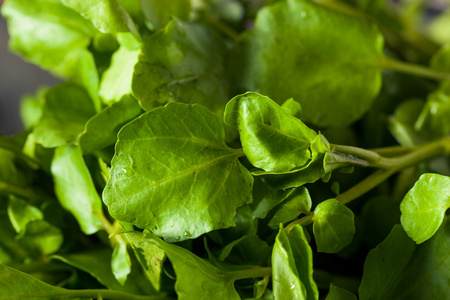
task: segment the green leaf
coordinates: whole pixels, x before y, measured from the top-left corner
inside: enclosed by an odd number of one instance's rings
[[[302,111],[300,103],[299,103],[292,98],[286,100],[281,106],[287,113],[299,119],[301,119]]]
[[[242,95],[236,96],[227,104],[224,117],[224,123],[239,130],[240,137],[244,152],[249,161],[256,167],[269,171],[278,172],[289,172],[303,167],[311,159],[311,152],[310,147],[317,135],[314,131],[309,128],[301,121],[288,113],[276,103],[270,99],[257,93],[249,92]]]
[[[90,174],[84,161],[79,147],[67,145],[63,146],[57,148],[51,165],[51,170],[55,184],[55,193],[62,207],[72,213],[77,220],[82,230],[85,234],[92,234],[103,228],[103,213],[101,200],[96,190]]]
[[[313,231],[317,246],[318,252],[334,253],[338,252],[351,243],[355,232],[354,216],[352,211],[335,199],[329,199],[318,204],[314,211],[314,218]]]
[[[280,203],[290,195],[295,189],[276,189],[271,187],[267,182],[264,177],[259,176],[254,179],[253,197],[253,201],[250,205],[253,210],[255,216],[263,220],[266,217],[270,210]]]
[[[17,299],[27,299],[34,300],[41,299],[45,297],[50,297],[53,295],[64,295],[66,290],[62,288],[50,285],[39,280],[32,276],[4,265],[0,261],[0,299],[4,300]]]
[[[2,14],[8,19],[8,27],[11,38],[8,45],[12,51],[19,54],[29,61],[47,70],[58,76],[72,78],[75,82],[84,86],[91,97],[96,109],[100,110],[100,103],[97,95],[98,83],[98,75],[93,55],[87,49],[93,36],[98,33],[91,23],[83,18],[76,12],[62,4],[60,0],[38,0],[30,2],[25,0],[12,0],[2,6]],[[48,42],[50,33],[52,42]]]
[[[301,226],[297,225],[287,234],[281,225],[274,246],[272,256],[272,273],[274,299],[318,299],[318,290],[312,276],[313,272],[312,259],[312,251],[308,243]]]
[[[408,235],[418,244],[422,243],[432,237],[439,228],[444,220],[445,212],[450,206],[450,177],[437,174],[427,173],[422,175],[411,190],[407,194],[404,198],[400,206],[401,213],[401,224]]]
[[[223,261],[228,258],[228,262],[241,265],[263,265],[267,263],[268,258],[270,258],[271,251],[271,247],[264,241],[255,234],[249,234],[251,235],[246,235],[226,245],[222,248],[218,257],[217,257],[219,261]]]
[[[84,131],[79,137],[78,142],[84,154],[88,154],[112,145],[116,142],[118,133],[122,126],[138,116],[141,112],[141,109],[137,101],[132,96],[126,95],[118,102],[114,103],[90,119],[86,124]]]
[[[432,138],[437,138],[445,136],[450,133],[450,121],[448,116],[450,115],[450,87],[447,91],[444,87],[430,94],[424,106],[422,111],[419,116],[415,125],[416,130],[421,131],[425,131],[427,137]]]
[[[129,255],[127,251],[127,245],[124,243],[118,243],[114,248],[111,261],[111,268],[114,276],[121,285],[124,285],[131,270],[131,261]]]
[[[199,105],[190,105],[179,103],[169,103],[164,107],[158,108],[142,115],[125,126],[119,133],[115,156],[112,161],[111,177],[103,193],[103,199],[111,214],[116,219],[132,223],[141,228],[145,228],[168,240],[183,240],[196,237],[212,230],[233,226],[237,208],[251,201],[251,195],[253,179],[249,172],[240,163],[237,158],[243,155],[241,151],[229,148],[224,142],[225,133],[219,119],[205,108]]]
[[[383,38],[374,25],[367,20],[332,10],[307,0],[277,1],[261,9],[256,18],[254,28],[246,33],[241,40],[239,52],[240,59],[232,66],[236,68],[236,84],[246,90],[258,91],[279,102],[292,97],[302,105],[304,121],[319,126],[345,125],[353,122],[362,116],[370,107],[381,86],[381,72],[380,63],[383,58]],[[335,33],[345,31],[345,35]]]
[[[165,26],[174,17],[184,21],[189,21],[189,15],[191,11],[191,0],[172,0],[167,2],[163,2],[158,0],[147,0],[142,2],[142,9],[146,18],[150,24],[153,30],[158,30]]]
[[[207,261],[198,257],[186,249],[163,241],[158,238],[147,233],[150,240],[165,251],[172,264],[176,274],[176,279],[175,288],[179,300],[208,300],[212,299],[235,300],[241,299],[234,287],[234,282],[237,276],[232,272],[222,271]]]
[[[72,76],[72,67],[68,67],[89,44],[91,37],[95,32],[95,30],[90,23],[73,10],[65,6],[58,0],[36,0],[31,2],[26,0],[10,0],[2,6],[2,14],[7,18],[9,26],[8,27],[11,38],[9,45],[12,51],[20,54],[30,61],[41,66],[45,69],[50,70],[62,76]],[[49,34],[51,32],[52,42],[48,42]]]
[[[357,297],[352,293],[344,289],[334,285],[331,282],[329,292],[325,300],[357,300]]]
[[[120,33],[116,36],[120,45],[119,49],[112,55],[110,67],[104,72],[100,85],[99,94],[105,103],[111,104],[120,100],[123,96],[131,93],[131,87],[134,67],[138,60],[138,56],[141,49],[141,45],[130,33]]]
[[[448,250],[450,246],[450,225],[449,218],[446,218],[443,225],[431,239],[422,244],[417,245],[410,239],[399,225],[395,226],[388,237],[376,248],[370,251],[366,259],[362,281],[359,291],[360,300],[395,299],[415,300],[426,299],[448,299],[448,278],[450,278],[450,254]]]
[[[308,191],[305,187],[299,187],[292,192],[283,202],[275,213],[271,220],[269,221],[268,226],[274,227],[275,226],[279,226],[280,223],[285,223],[290,221],[297,217],[301,214],[309,214],[312,204],[311,198]]]
[[[25,230],[28,223],[35,220],[42,220],[44,216],[40,210],[36,207],[29,204],[24,200],[21,199],[14,196],[10,196],[8,206],[8,214],[10,221],[17,233],[19,233]]]
[[[28,222],[25,229],[18,237],[18,242],[22,245],[32,253],[32,255],[40,254],[47,255],[57,252],[60,248],[63,242],[63,234],[60,229],[54,226],[43,220],[36,220]]]
[[[390,131],[395,138],[401,145],[406,146],[414,146],[420,144],[424,142],[424,138],[420,136],[414,128],[417,120],[424,106],[424,101],[417,99],[411,99],[403,102],[399,104],[396,108],[394,115],[390,118],[389,127]]]
[[[200,24],[184,23],[174,18],[164,29],[157,32],[145,40],[141,54],[133,75],[132,88],[133,94],[140,102],[142,107],[147,110],[166,103],[176,101],[191,103],[199,103],[215,111],[223,111],[224,104],[229,100],[227,83],[223,77],[224,69],[224,58],[226,46],[221,38],[214,32]]]
[[[105,286],[112,290],[122,291],[137,294],[144,294],[148,295],[154,293],[148,282],[142,280],[143,276],[141,273],[132,272],[128,277],[128,280],[123,285],[117,281],[111,269],[111,264],[112,250],[104,248],[91,251],[87,251],[78,253],[54,255],[50,258],[61,261],[76,268],[88,273]]]
[[[45,95],[42,117],[36,125],[33,131],[33,134],[37,142],[48,148],[52,148],[67,144],[74,143],[77,139],[79,134],[82,133],[86,122],[95,114],[95,110],[89,97],[84,89],[72,83],[62,83],[48,90]]]
[[[81,14],[85,18],[91,21],[95,27],[104,33],[131,32],[134,34],[138,35],[133,21],[117,0],[98,0],[94,2],[73,0],[62,0],[63,4],[71,8]]]
[[[143,269],[144,274],[149,280],[157,291],[159,291],[161,286],[161,277],[162,265],[165,258],[165,252],[155,244],[149,241],[142,233],[138,232],[125,232],[126,235],[133,249],[135,254]]]

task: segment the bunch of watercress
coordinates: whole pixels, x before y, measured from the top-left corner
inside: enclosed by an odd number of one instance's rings
[[[8,20],[11,50],[66,81],[23,98],[21,110],[26,131],[12,137],[0,136],[0,299],[320,299],[397,299],[450,299],[450,219],[446,212],[450,205],[450,45],[445,45],[447,29],[439,26],[449,13],[445,13],[423,31],[424,1],[392,2],[362,0],[321,1],[298,0],[258,1],[234,0],[6,0],[1,11]]]

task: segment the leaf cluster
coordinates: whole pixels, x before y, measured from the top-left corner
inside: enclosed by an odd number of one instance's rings
[[[26,130],[12,137],[0,136],[0,299],[306,299],[344,300],[349,299],[448,299],[450,276],[450,220],[447,211],[450,207],[450,36],[436,24],[448,23],[448,11],[433,20],[424,32],[422,27],[427,1],[395,1],[395,9],[381,1],[280,0],[276,1],[214,0],[96,0],[6,0],[1,9],[9,24],[10,50],[62,79],[61,83],[24,97],[20,111]]]

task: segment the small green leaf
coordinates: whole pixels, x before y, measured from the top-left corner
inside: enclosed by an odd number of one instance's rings
[[[380,63],[383,58],[383,37],[374,25],[368,20],[329,9],[311,1],[303,0],[289,0],[285,1],[275,1],[259,10],[254,27],[242,36],[239,52],[239,58],[233,66],[236,70],[235,83],[244,90],[258,91],[279,102],[292,97],[302,105],[304,121],[319,126],[344,125],[352,123],[363,115],[370,107],[381,86],[381,70]],[[345,32],[345,36],[339,34],[335,32]]]
[[[34,255],[38,253],[45,255],[48,255],[54,253],[59,250],[63,242],[63,234],[60,229],[54,226],[43,220],[35,220],[28,222],[25,229],[18,237],[18,242],[22,245],[27,249]]]
[[[191,0],[173,0],[165,2],[158,0],[147,0],[142,2],[142,10],[146,18],[150,23],[153,30],[158,30],[164,27],[174,17],[184,21],[189,21],[189,15],[191,11]]]
[[[222,39],[214,32],[200,24],[184,23],[174,18],[165,28],[152,35],[144,41],[143,49],[133,75],[132,86],[133,95],[140,101],[142,107],[147,110],[166,103],[176,101],[190,103],[199,103],[215,111],[222,111],[229,98],[227,84],[223,77],[224,69],[224,59],[226,47]]]
[[[318,204],[314,211],[314,218],[313,231],[317,246],[318,252],[334,253],[338,252],[351,243],[355,232],[354,216],[352,211],[335,199],[329,199]]]
[[[112,161],[111,177],[104,191],[103,198],[112,216],[119,220],[132,223],[141,228],[145,228],[168,240],[183,240],[193,238],[212,230],[233,226],[237,208],[251,201],[251,195],[253,179],[247,169],[241,165],[237,158],[243,155],[241,151],[229,148],[225,143],[225,133],[222,125],[217,117],[201,105],[190,105],[179,103],[169,103],[164,107],[158,108],[146,113],[123,127],[119,134],[115,157]]]
[[[178,300],[208,300],[212,299],[235,300],[241,299],[234,287],[234,282],[236,278],[233,272],[222,271],[207,261],[198,257],[186,249],[163,241],[158,238],[147,233],[150,240],[165,251],[172,264],[176,274],[176,278],[175,289],[178,295]]]
[[[411,190],[407,194],[404,198],[400,206],[401,213],[401,223],[408,235],[418,244],[422,243],[432,237],[439,228],[443,222],[446,210],[450,207],[450,177],[437,174],[426,173],[422,175]]]
[[[115,143],[117,139],[117,135],[122,126],[138,116],[141,112],[141,109],[137,101],[131,95],[125,95],[120,101],[113,104],[94,116],[87,122],[84,130],[78,140],[80,147],[84,154],[89,154],[102,149]]]
[[[312,259],[312,251],[307,241],[301,226],[297,225],[287,234],[281,225],[274,246],[272,256],[272,273],[274,299],[318,299],[318,290],[312,276],[313,272]]]
[[[78,135],[82,133],[86,122],[95,114],[95,110],[89,97],[85,90],[77,85],[70,83],[62,83],[48,90],[45,95],[42,117],[36,125],[33,131],[36,142],[47,148],[52,148],[76,142]]]
[[[86,19],[91,21],[95,27],[104,33],[132,32],[134,34],[138,35],[133,21],[117,0],[96,0],[95,2],[72,0],[62,0],[63,4],[71,8],[81,14]]]
[[[111,59],[111,65],[104,73],[100,85],[99,94],[105,103],[111,104],[120,100],[123,96],[131,93],[131,87],[134,67],[138,60],[138,56],[142,45],[129,33],[119,33],[117,37],[120,47],[113,55]]]
[[[287,112],[287,113],[301,120],[302,110],[300,103],[299,103],[292,98],[291,98],[287,100],[280,106]]]
[[[301,214],[309,214],[312,204],[311,198],[308,191],[305,187],[299,187],[292,192],[283,202],[275,213],[271,220],[269,221],[268,226],[272,227],[277,226],[281,223],[285,223],[290,221],[297,217]]]
[[[78,147],[68,145],[57,148],[51,165],[51,170],[55,184],[55,193],[61,205],[67,210],[72,213],[77,220],[82,230],[85,234],[92,234],[103,228],[103,213],[101,200],[96,190],[93,182],[82,156],[81,151]]]
[[[111,268],[114,276],[121,285],[124,285],[131,270],[131,261],[127,249],[127,245],[124,243],[118,243],[114,248],[111,261]]]
[[[253,198],[253,203],[250,205],[253,210],[255,216],[263,220],[266,217],[270,210],[280,203],[290,195],[295,189],[278,189],[272,188],[262,176],[259,176],[254,179]]]
[[[271,247],[264,241],[255,234],[249,234],[251,235],[246,235],[224,246],[221,251],[217,259],[223,262],[227,257],[232,256],[228,261],[232,263],[237,263],[241,265],[263,265],[267,263],[268,258],[270,258],[271,251]]]
[[[395,138],[401,145],[411,147],[423,143],[424,139],[418,133],[414,128],[417,120],[424,106],[424,101],[417,99],[411,99],[403,102],[399,104],[396,108],[394,115],[390,118],[389,127],[390,131]]]
[[[10,196],[7,210],[10,221],[17,233],[19,233],[25,230],[28,223],[35,220],[42,220],[43,216],[42,212],[36,207],[29,204],[24,200],[21,199],[14,196]]]
[[[334,285],[331,282],[329,292],[325,300],[357,300],[357,297],[352,293],[344,289]]]
[[[161,283],[160,283],[162,267],[163,262],[165,258],[165,254],[163,250],[155,244],[149,241],[142,233],[138,232],[126,232],[126,235],[133,249],[135,254],[143,269],[144,273],[149,280],[157,291],[159,291]]]
[[[314,131],[309,128],[301,121],[288,113],[276,103],[270,99],[257,93],[249,92],[242,95],[236,96],[227,104],[224,117],[224,123],[239,130],[241,141],[245,155],[253,165],[266,171],[281,172],[287,172],[304,167],[309,161],[311,157],[311,152],[310,147],[317,135]]]

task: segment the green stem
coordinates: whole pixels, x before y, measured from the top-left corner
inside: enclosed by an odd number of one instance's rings
[[[238,41],[239,39],[239,33],[235,31],[232,27],[213,16],[210,13],[206,12],[206,16],[208,20],[222,32],[234,41]]]
[[[450,137],[445,137],[436,141],[416,147],[414,150],[404,155],[397,158],[381,158],[382,165],[388,169],[383,170],[379,170],[374,173],[345,192],[336,197],[341,203],[346,204],[364,194],[372,189],[395,173],[401,170],[432,158],[450,154]]]
[[[235,276],[233,276],[235,280],[245,279],[262,277],[271,276],[272,272],[272,268],[268,267],[258,267],[256,268],[252,268],[241,270],[240,270],[229,272]]]
[[[285,228],[286,233],[289,233],[296,225],[305,226],[309,224],[313,221],[314,217],[314,213],[311,213],[311,214],[292,222]]]
[[[389,157],[401,155],[408,153],[414,150],[415,148],[416,147],[398,146],[389,146],[391,147],[375,148],[369,150],[376,153],[377,153],[382,156],[387,157]]]
[[[441,72],[424,66],[409,63],[396,60],[391,58],[385,57],[381,63],[381,67],[384,69],[387,69],[409,74],[423,77],[438,80],[450,80],[450,73]]]
[[[36,198],[38,197],[36,193],[32,190],[28,188],[22,187],[17,186],[12,184],[1,181],[0,182],[0,192],[4,192],[7,194],[13,194],[19,197],[27,199],[31,199]]]

